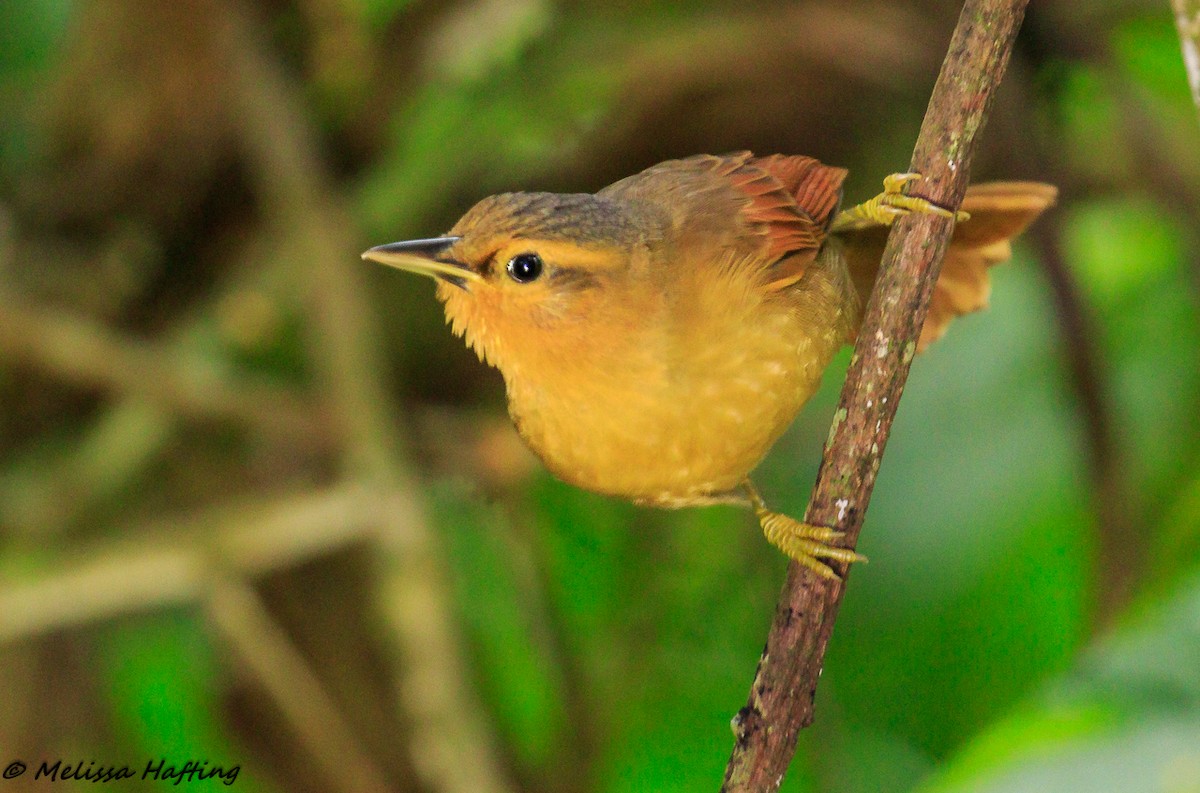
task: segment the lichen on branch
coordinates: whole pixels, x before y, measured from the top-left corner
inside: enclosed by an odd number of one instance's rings
[[[856,543],[888,437],[953,226],[950,219],[923,213],[898,220],[890,236],[877,281],[866,307],[863,323],[804,522],[838,527],[852,548]],[[734,718],[735,744],[721,789],[726,793],[776,791],[793,756],[799,731],[811,723],[816,689],[825,653],[845,587],[844,568],[841,582],[822,579],[792,562],[746,704]],[[971,159],[995,91],[1005,70],[1028,0],[966,0],[927,109],[909,170],[924,174],[924,180],[911,191],[944,207],[958,207],[967,189]]]

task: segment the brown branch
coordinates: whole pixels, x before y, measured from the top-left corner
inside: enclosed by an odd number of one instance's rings
[[[286,389],[264,382],[236,381],[214,366],[206,369],[194,355],[190,360],[181,350],[165,345],[136,340],[68,313],[47,308],[35,309],[18,303],[14,298],[0,293],[0,360],[19,361],[68,382],[130,396],[135,396],[170,411],[197,418],[226,418],[292,437],[318,437],[323,431],[323,420],[317,411]]]
[[[217,564],[223,574],[251,580],[374,538],[385,508],[376,491],[350,483],[331,488],[212,509],[189,516],[175,517],[130,530],[123,539],[53,553],[48,569],[29,576],[0,575],[0,648],[6,650],[14,642],[137,613],[197,603],[206,596]]]
[[[1104,360],[1096,344],[1096,322],[1066,261],[1061,242],[1062,234],[1061,224],[1055,218],[1037,226],[1032,235],[1037,247],[1060,335],[1064,361],[1079,408],[1093,484],[1093,496],[1098,525],[1098,597],[1092,630],[1107,628],[1127,605],[1146,566],[1145,549],[1133,516],[1138,513],[1135,496],[1131,494],[1121,450],[1113,425],[1113,407]]]
[[[870,298],[805,520],[845,530],[848,544],[855,545],[952,228],[950,220],[930,215],[915,215],[898,221],[888,241],[877,282]],[[722,791],[777,791],[794,751],[799,730],[811,723],[817,682],[844,588],[844,582],[827,582],[794,563],[789,566],[787,578],[746,705],[734,720],[736,739]],[[965,193],[975,143],[1008,60],[1028,0],[966,0],[918,137],[910,170],[924,174],[926,197],[941,205],[958,207]]]
[[[1200,217],[1200,197],[1195,184],[1178,165],[1178,158],[1173,155],[1172,139],[1174,132],[1156,116],[1143,91],[1139,91],[1131,80],[1121,75],[1109,58],[1104,63],[1110,76],[1105,86],[1117,102],[1124,135],[1132,154],[1133,168],[1159,203],[1183,229],[1192,229],[1194,218]],[[1200,294],[1200,241],[1193,232],[1184,235],[1185,259],[1190,265],[1194,301]],[[1196,107],[1200,110],[1200,98]]]
[[[1083,447],[1092,480],[1090,496],[1096,517],[1099,563],[1094,573],[1099,594],[1090,625],[1093,633],[1107,628],[1137,590],[1137,580],[1146,568],[1134,515],[1143,516],[1139,499],[1132,487],[1114,412],[1111,375],[1100,341],[1099,322],[1063,252],[1063,213],[1054,213],[1029,230],[1053,308],[1051,313],[1058,329],[1057,342],[1073,398],[1079,409]],[[1060,139],[1051,131],[1032,135],[1025,121],[1038,100],[1029,64],[1015,62],[1010,66],[1004,102],[992,110],[992,133],[1001,132],[992,149],[1013,152],[1008,164],[1017,173],[1029,173],[1058,186],[1062,195],[1082,195],[1094,186],[1085,184],[1055,154]],[[1134,169],[1160,197],[1161,204],[1175,208],[1178,218],[1200,216],[1200,204],[1159,152],[1165,147],[1160,132],[1152,128],[1134,130],[1137,114],[1136,99],[1106,56],[1090,54],[1091,58],[1106,67],[1106,85],[1122,106],[1120,114],[1135,160]],[[1197,210],[1187,215],[1189,205]],[[1059,31],[1070,38],[1070,31]]]
[[[374,324],[361,261],[346,252],[362,249],[352,222],[332,187],[332,178],[320,160],[317,136],[303,113],[300,93],[270,56],[244,0],[228,0],[219,33],[230,70],[240,146],[267,219],[285,229],[299,252],[296,276],[308,289],[313,319],[313,361],[342,444],[343,476],[376,489],[381,511],[376,548],[381,556],[380,600],[388,638],[394,641],[398,657],[396,687],[413,728],[409,751],[424,786],[443,793],[504,793],[510,788],[488,725],[468,683],[467,661],[454,625],[448,584],[415,478],[401,457],[406,441],[398,432],[381,372],[378,331]]]
[[[281,711],[289,726],[324,777],[322,788],[339,793],[379,793],[390,790],[386,775],[357,735],[320,676],[272,615],[253,588],[235,575],[218,572],[208,582],[207,612],[211,622],[241,667]]]

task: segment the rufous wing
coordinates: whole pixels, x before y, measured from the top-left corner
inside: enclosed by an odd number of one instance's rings
[[[942,336],[953,318],[987,307],[990,291],[989,267],[1011,258],[1011,240],[1017,236],[1057,199],[1057,189],[1051,185],[1033,182],[996,182],[970,186],[960,209],[970,214],[970,219],[956,225],[931,301],[929,312],[918,343],[918,352]],[[847,261],[857,289],[864,300],[873,286],[888,233],[888,228],[875,227],[849,231],[844,234]]]
[[[842,184],[847,172],[843,169],[827,166],[810,157],[779,155],[758,158],[744,152],[720,158],[716,171],[749,200],[742,212],[743,219],[764,234],[767,240],[766,261],[771,262],[766,273],[765,289],[772,290],[782,289],[798,281],[815,258],[826,237],[826,230],[840,204]]]

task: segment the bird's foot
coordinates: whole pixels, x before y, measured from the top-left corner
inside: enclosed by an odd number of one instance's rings
[[[828,527],[814,525],[798,521],[783,514],[769,510],[750,481],[746,480],[743,486],[747,494],[767,540],[780,549],[789,557],[827,579],[840,580],[840,576],[821,559],[831,559],[847,563],[866,562],[866,558],[853,550],[831,544],[844,538],[844,533]]]
[[[883,180],[884,191],[871,199],[839,213],[830,228],[834,232],[871,226],[890,226],[897,218],[914,213],[951,217],[960,222],[969,219],[969,213],[949,210],[922,198],[906,195],[903,191],[907,184],[922,178],[921,173],[893,173]]]

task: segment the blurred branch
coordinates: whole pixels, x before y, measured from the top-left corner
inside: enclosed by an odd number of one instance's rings
[[[1143,527],[1157,518],[1157,507],[1131,486],[1129,452],[1114,413],[1113,383],[1103,351],[1101,328],[1065,258],[1062,248],[1064,211],[1046,218],[1030,230],[1054,305],[1053,318],[1059,328],[1062,352],[1074,396],[1078,400],[1088,463],[1093,483],[1090,493],[1096,518],[1098,561],[1095,571],[1097,599],[1092,629],[1108,628],[1142,587],[1155,584],[1155,554],[1145,546]],[[1194,218],[1200,217],[1200,192],[1188,177],[1186,138],[1165,123],[1146,90],[1127,76],[1110,49],[1091,43],[1080,55],[1103,70],[1105,89],[1117,105],[1122,137],[1130,156],[1129,166],[1169,221],[1179,229],[1194,302],[1200,306],[1200,237],[1194,229]],[[1064,196],[1083,196],[1096,191],[1127,193],[1130,183],[1092,183],[1064,164],[1055,134],[1031,134],[1026,120],[1036,100],[1031,74],[1015,75],[1010,71],[1006,118],[1000,123],[1005,135],[995,147],[1021,162],[1018,169],[1060,186]],[[1064,29],[1054,46],[1066,39],[1080,42],[1079,30]]]
[[[300,93],[270,56],[240,0],[229,0],[225,19],[217,23],[228,64],[240,143],[267,220],[288,231],[298,249],[296,278],[308,286],[314,322],[311,344],[325,396],[343,440],[343,473],[375,489],[380,500],[379,549],[383,556],[381,594],[384,616],[400,649],[398,691],[413,723],[410,747],[416,767],[429,787],[449,793],[497,793],[507,788],[485,721],[466,681],[466,664],[456,635],[446,582],[417,488],[401,461],[401,446],[381,376],[385,369],[377,355],[380,346],[364,284],[365,270],[356,254],[360,247],[351,218],[336,201],[332,183],[320,159],[315,134],[303,113]]]
[[[1134,159],[1134,167],[1165,208],[1172,214],[1185,232],[1182,237],[1187,248],[1195,300],[1200,304],[1200,237],[1194,227],[1195,218],[1200,217],[1200,191],[1172,159],[1170,135],[1148,105],[1144,94],[1138,91],[1135,85],[1109,64],[1110,79],[1108,84],[1121,110],[1120,116]]]
[[[1144,547],[1133,519],[1136,509],[1130,506],[1131,499],[1113,427],[1111,398],[1101,360],[1095,344],[1098,331],[1063,254],[1061,243],[1063,232],[1059,214],[1037,225],[1032,232],[1054,304],[1054,317],[1059,326],[1066,361],[1075,395],[1080,405],[1093,481],[1099,544],[1099,582],[1096,588],[1099,598],[1094,626],[1105,627],[1123,610],[1134,590],[1134,586],[1144,569]]]
[[[627,92],[619,108],[623,111],[632,103],[648,107],[666,105],[688,85],[716,86],[752,82],[776,70],[769,68],[777,61],[804,62],[814,71],[833,71],[841,80],[850,79],[895,91],[904,89],[933,59],[919,47],[912,47],[912,37],[924,34],[918,14],[890,4],[875,6],[870,13],[831,3],[777,7],[758,14],[741,13],[729,19],[702,20],[675,33],[677,40],[661,39],[653,50],[638,48],[628,60]],[[751,50],[763,57],[749,60],[745,56]]]
[[[570,619],[564,612],[562,603],[554,597],[556,560],[543,532],[537,529],[537,516],[530,510],[523,508],[508,515],[509,531],[501,532],[500,539],[506,543],[505,554],[517,585],[523,613],[527,614],[531,624],[531,636],[551,670],[555,670],[561,690],[561,720],[549,750],[556,763],[547,765],[532,784],[525,786],[557,793],[583,793],[597,789],[598,766],[603,757],[602,719],[597,718],[598,709],[595,688],[571,642]],[[563,767],[573,769],[568,778],[559,771]]]
[[[897,222],[890,236],[878,279],[865,310],[865,315],[805,521],[845,530],[847,545],[855,545],[953,224],[950,220],[930,215],[914,215]],[[816,688],[845,583],[825,580],[792,562],[747,704],[733,721],[736,739],[722,791],[777,791],[793,755],[799,730],[811,723]],[[964,196],[977,137],[1007,63],[1028,0],[966,0],[933,92],[909,170],[924,174],[927,197],[941,206],[958,207]]]
[[[343,717],[337,704],[324,687],[310,665],[277,622],[272,617],[255,591],[240,578],[219,574],[209,580],[207,603],[210,618],[243,667],[268,694],[284,714],[290,726],[325,775],[323,789],[351,793],[378,793],[389,789],[384,775]]]
[[[1086,462],[1093,482],[1089,492],[1095,512],[1099,563],[1096,569],[1098,598],[1092,629],[1103,629],[1123,610],[1144,567],[1134,516],[1144,514],[1136,493],[1132,491],[1115,417],[1110,372],[1101,347],[1102,329],[1063,252],[1063,211],[1049,215],[1029,230],[1053,304],[1052,317],[1058,328],[1059,345],[1073,395],[1078,402]],[[1007,101],[993,109],[992,141],[997,150],[1014,152],[1015,168],[1059,186],[1064,195],[1081,195],[1087,189],[1056,153],[1061,140],[1053,135],[1030,130],[1026,119],[1037,102],[1032,77],[1019,61],[1008,70]],[[1143,175],[1150,166],[1143,157],[1158,149],[1156,138],[1134,140],[1127,135],[1140,163],[1135,167]],[[1123,95],[1115,68],[1108,69],[1118,102],[1133,101],[1133,97]],[[1121,116],[1129,124],[1129,111]]]
[[[165,525],[152,525],[131,532],[142,540],[124,540],[85,550],[74,563],[70,557],[54,558],[47,563],[56,571],[39,570],[40,577],[27,583],[0,583],[0,644],[121,616],[171,606],[194,604],[204,598],[214,564],[243,578],[253,578],[353,543],[372,539],[387,501],[361,487],[344,485],[336,488],[231,508],[227,507]]]
[[[909,90],[935,67],[938,42],[926,47],[927,19],[901,5],[882,3],[852,10],[834,2],[774,7],[757,13],[742,9],[729,18],[702,18],[654,40],[652,48],[639,39],[618,49],[611,67],[621,75],[622,90],[606,118],[571,155],[572,185],[617,179],[632,169],[679,153],[712,146],[711,130],[736,129],[740,139],[774,129],[787,129],[790,138],[827,139],[829,126],[839,126],[839,114],[862,112],[835,101],[848,90],[885,90],[894,95]],[[678,123],[681,116],[704,116],[706,132],[696,140],[694,125]],[[747,103],[743,87],[755,85],[756,100]],[[832,139],[830,147],[846,142]]]
[[[1171,0],[1181,44],[1184,63],[1194,103],[1200,113],[1200,0]]]
[[[92,322],[55,311],[46,313],[26,308],[15,321],[26,326],[17,339],[0,338],[0,358],[11,344],[27,365],[86,386],[106,388],[116,397],[105,401],[61,450],[34,443],[27,452],[14,455],[0,468],[0,521],[17,533],[44,538],[61,533],[104,500],[130,486],[178,435],[189,413],[171,398],[176,395],[192,407],[192,417],[204,420],[232,420],[260,431],[275,430],[266,440],[287,448],[290,460],[302,457],[301,450],[321,451],[330,443],[328,423],[311,399],[303,400],[282,387],[263,382],[246,393],[230,374],[233,346],[208,344],[210,326],[219,323],[222,307],[246,294],[269,295],[276,303],[292,305],[295,298],[278,260],[263,258],[253,246],[233,264],[231,277],[190,318],[173,326],[164,337],[152,342],[129,339]],[[82,370],[44,365],[61,353],[41,349],[56,343],[39,335],[64,321],[72,329],[66,341],[88,333],[87,344],[103,356],[84,361]],[[0,284],[0,307],[18,303],[20,290],[8,291]],[[174,382],[147,382],[147,378],[167,372]],[[4,259],[0,255],[0,280],[10,282]],[[198,376],[192,365],[199,359],[206,374]],[[145,373],[136,369],[147,360],[155,362]],[[65,354],[74,361],[79,353],[68,349]],[[277,415],[272,407],[278,403],[283,411]]]
[[[322,425],[316,412],[290,392],[265,383],[232,382],[216,367],[175,350],[129,338],[70,314],[49,309],[29,309],[8,295],[0,295],[0,356],[33,366],[61,379],[87,387],[100,388],[124,395],[136,396],[186,416],[232,418],[248,425],[293,436],[319,435]]]
[[[73,526],[100,502],[120,492],[138,479],[169,444],[181,422],[175,415],[159,406],[135,397],[104,405],[90,423],[74,432],[73,443],[60,449],[50,444],[32,444],[28,451],[12,455],[0,471],[0,521],[15,535],[24,535],[37,543],[49,541]]]

